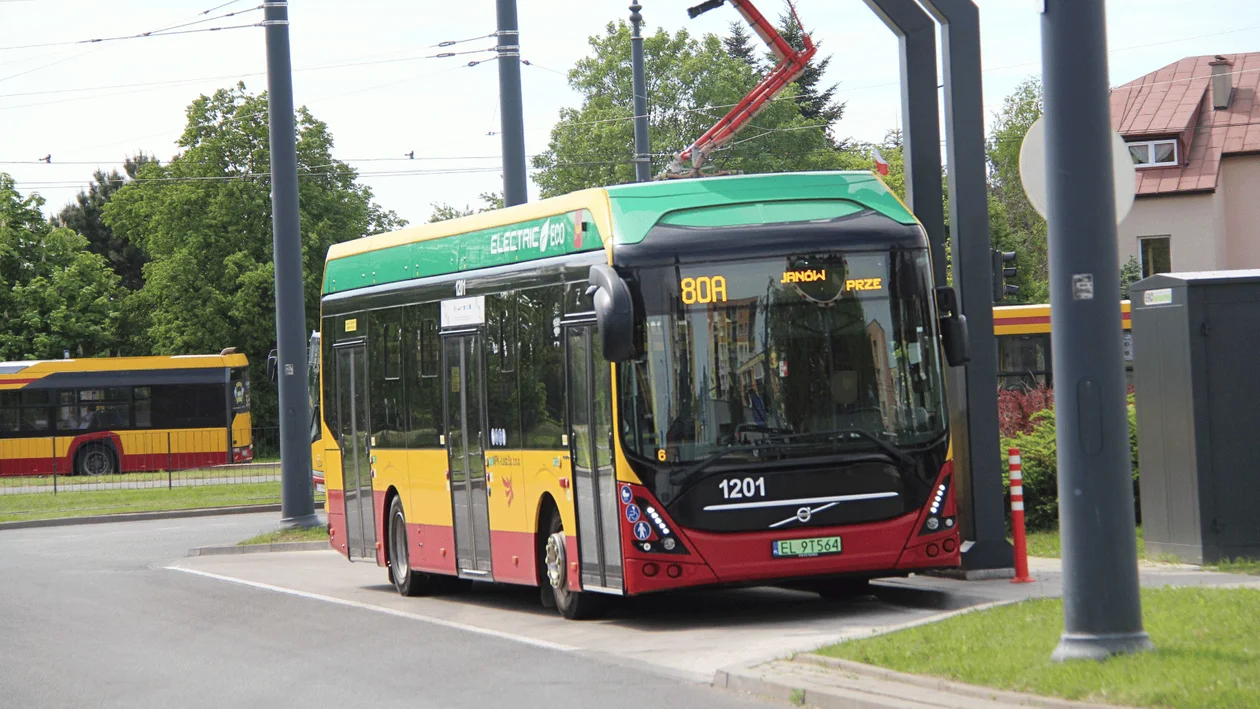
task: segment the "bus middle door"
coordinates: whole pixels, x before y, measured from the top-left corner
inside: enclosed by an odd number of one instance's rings
[[[479,329],[443,334],[444,382],[448,461],[448,473],[452,498],[457,570],[461,577],[488,580],[492,579],[489,508],[485,458],[485,429],[483,338]]]

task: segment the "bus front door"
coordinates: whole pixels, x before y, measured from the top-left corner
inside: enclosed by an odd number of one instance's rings
[[[338,418],[341,430],[339,434],[342,456],[344,498],[347,542],[347,554],[350,560],[376,560],[376,531],[373,508],[372,459],[369,433],[366,347],[360,344],[336,349],[336,375]]]
[[[567,326],[568,422],[576,512],[581,583],[584,589],[615,593],[623,593],[623,578],[617,486],[614,469],[610,366],[600,352],[594,322]]]
[[[449,472],[453,509],[453,519],[458,573],[463,577],[489,580],[492,574],[487,480],[484,453],[485,410],[483,404],[484,369],[482,359],[482,337],[477,331],[444,336],[445,407]]]

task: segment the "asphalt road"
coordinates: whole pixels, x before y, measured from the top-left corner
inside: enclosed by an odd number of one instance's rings
[[[275,526],[276,514],[263,514],[0,531],[0,709],[47,707],[191,708],[256,707],[510,707],[514,709],[685,707],[690,709],[782,706],[715,689],[610,657],[572,652],[369,609],[276,592],[165,568],[196,546],[232,543]]]

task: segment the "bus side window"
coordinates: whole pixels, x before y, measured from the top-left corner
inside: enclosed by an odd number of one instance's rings
[[[518,291],[518,317],[519,329],[518,371],[520,412],[523,428],[523,447],[528,448],[555,449],[563,447],[561,442],[564,431],[565,390],[564,345],[560,323],[562,309],[563,287],[556,285]]]
[[[407,402],[407,448],[436,448],[440,446],[439,437],[443,430],[442,399],[438,376],[441,344],[437,329],[438,306],[435,302],[408,306],[404,310],[403,324],[404,374]]]

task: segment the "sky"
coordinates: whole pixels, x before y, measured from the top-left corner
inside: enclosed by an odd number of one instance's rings
[[[86,186],[95,168],[112,169],[142,149],[165,162],[177,153],[187,105],[197,97],[242,80],[253,93],[266,89],[264,29],[255,27],[87,44],[61,44],[90,39],[132,35],[204,19],[186,30],[259,23],[261,0],[240,0],[203,15],[225,0],[0,0],[0,170],[13,176],[21,193],[39,192],[47,201],[45,213],[54,213]],[[476,51],[494,46],[495,0],[462,0],[436,3],[411,0],[289,0],[295,101],[327,123],[335,140],[334,157],[354,165],[380,204],[412,222],[426,221],[435,203],[478,204],[478,194],[501,190],[497,63],[493,60],[469,67],[467,61],[493,57],[488,52],[443,59],[425,57],[441,51]],[[1260,51],[1260,3],[1255,0],[1107,0],[1110,84],[1116,86],[1187,56]],[[845,116],[834,128],[838,136],[877,142],[900,121],[899,69],[896,38],[860,0],[796,0],[797,11],[825,54],[833,55],[826,80],[838,84],[837,98],[846,102]],[[579,96],[567,86],[566,71],[590,50],[586,39],[628,14],[629,0],[521,0],[520,11],[523,95],[527,154],[542,152],[560,108],[579,105]],[[1021,80],[1040,73],[1040,0],[975,0],[980,9],[986,121]],[[728,5],[689,21],[685,9],[699,0],[641,0],[647,33],[659,28],[724,34],[739,14]],[[777,16],[782,0],[761,0],[759,9]],[[446,40],[470,40],[445,50],[433,46]],[[683,147],[652,145],[654,152]]]

